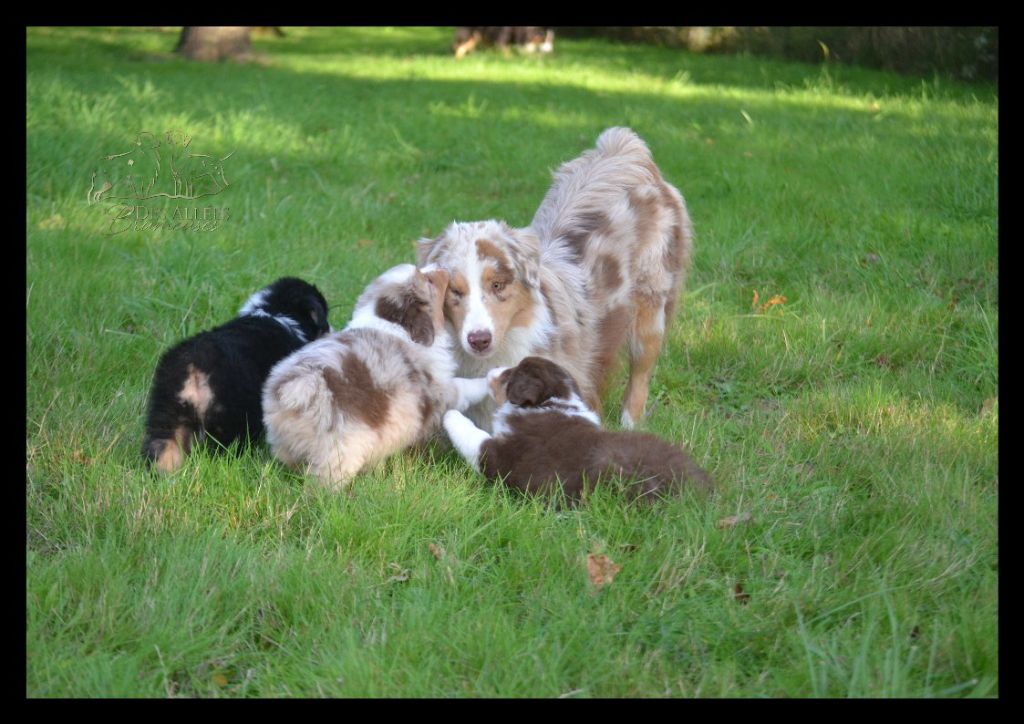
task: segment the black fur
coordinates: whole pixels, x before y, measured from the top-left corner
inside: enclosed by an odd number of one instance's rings
[[[209,437],[226,446],[237,440],[258,439],[263,433],[261,398],[262,387],[273,365],[300,347],[328,332],[327,305],[323,295],[313,286],[297,278],[286,277],[261,290],[264,298],[251,309],[225,324],[182,341],[163,354],[156,368],[150,395],[143,454],[151,464],[157,461],[168,445],[179,445],[183,456],[188,453],[193,443]],[[202,375],[207,382],[210,401],[204,414],[193,404],[179,398],[194,373]],[[276,320],[275,316],[288,318],[296,323],[302,335]]]

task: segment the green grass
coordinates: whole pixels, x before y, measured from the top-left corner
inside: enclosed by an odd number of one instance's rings
[[[452,696],[957,697],[998,695],[997,593],[998,97],[994,88],[744,57],[706,57],[660,48],[565,40],[546,58],[477,53],[455,63],[448,29],[288,29],[287,38],[256,40],[264,64],[195,65],[168,56],[177,34],[149,29],[28,29],[27,34],[27,695],[32,696]],[[696,263],[652,385],[648,430],[685,443],[718,482],[718,495],[639,511],[609,492],[568,513],[489,488],[443,445],[405,451],[337,495],[318,490],[256,447],[238,456],[197,456],[174,478],[149,477],[139,456],[146,394],[156,359],[171,342],[228,319],[251,292],[282,274],[299,274],[321,286],[341,327],[366,281],[394,263],[413,259],[414,240],[458,219],[502,218],[525,225],[548,187],[551,169],[582,152],[610,125],[630,125],[648,142],[665,176],[685,194],[697,231]],[[234,154],[228,167],[230,219],[215,233],[135,232],[104,236],[102,210],[84,202],[96,159],[124,148],[139,130],[186,129],[206,153]],[[593,551],[623,566],[613,583],[596,592],[586,578],[586,557]],[[606,403],[615,419],[626,373],[620,368]],[[778,293],[786,301],[759,312],[751,303],[756,289],[762,303]],[[753,520],[725,529],[717,521],[742,511]]]

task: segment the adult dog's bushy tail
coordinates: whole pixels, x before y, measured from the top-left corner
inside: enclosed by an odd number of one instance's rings
[[[544,245],[560,238],[571,247],[583,245],[599,219],[624,197],[626,190],[660,182],[661,178],[646,143],[631,129],[623,127],[611,127],[602,132],[598,138],[595,147],[573,160],[562,164],[555,174],[555,180],[540,205],[530,225]]]

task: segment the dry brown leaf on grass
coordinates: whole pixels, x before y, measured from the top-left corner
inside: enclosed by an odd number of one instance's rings
[[[760,298],[761,298],[756,288],[753,292],[753,297],[751,307],[757,314],[763,314],[770,308],[776,305],[783,305],[786,301],[786,297],[779,294],[774,295],[766,301],[759,304]]]
[[[745,511],[735,515],[726,517],[718,521],[717,526],[720,529],[736,527],[739,524],[748,522],[752,520],[752,513],[749,511]]]
[[[433,543],[428,543],[428,549],[437,561],[444,563],[444,576],[450,583],[454,583],[454,572],[453,574],[452,566],[445,562],[448,555],[444,547]]]
[[[588,576],[591,583],[598,589],[612,582],[622,566],[613,562],[605,555],[597,555],[590,553],[587,558],[587,564]]]

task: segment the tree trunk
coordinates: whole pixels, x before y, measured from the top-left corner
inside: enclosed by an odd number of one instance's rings
[[[252,28],[248,26],[231,26],[207,27],[185,26],[174,51],[191,60],[207,62],[218,61],[226,59],[246,59],[251,55],[250,32]]]

